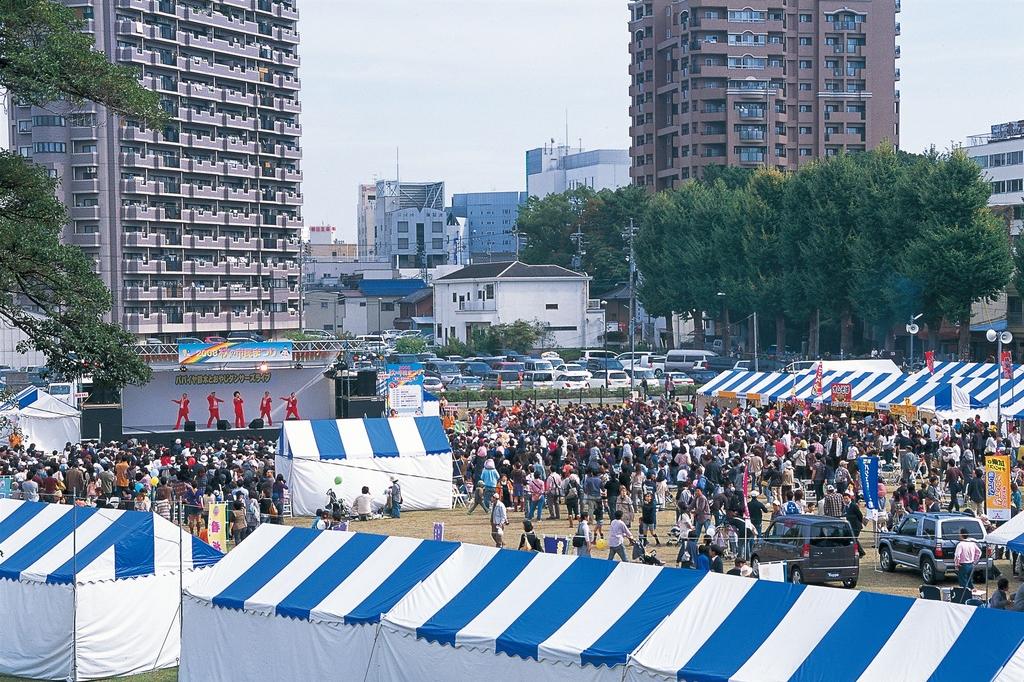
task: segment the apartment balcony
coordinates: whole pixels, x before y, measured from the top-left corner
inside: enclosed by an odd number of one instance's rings
[[[251,106],[255,106],[256,99],[256,95],[247,95],[239,91],[221,89],[215,98],[225,103]]]
[[[164,313],[126,313],[122,319],[122,325],[127,331],[139,334],[154,333],[160,333],[167,322],[167,315]]]
[[[181,81],[177,85],[177,91],[179,95],[188,97],[208,99],[218,101],[223,101],[223,94],[227,92],[225,90],[202,84]]]
[[[254,227],[258,225],[258,218],[257,214],[246,214],[238,212],[229,212],[225,214],[223,212],[222,215],[226,215],[226,220],[225,224],[232,226],[249,226]]]
[[[262,274],[260,265],[256,263],[232,263],[229,261],[227,265],[228,267],[226,274],[235,275],[249,275],[249,276]]]
[[[295,31],[277,27],[272,29],[272,37],[280,41],[290,43],[295,45],[299,45],[299,34]]]
[[[895,71],[894,78],[895,81],[900,81],[901,79],[901,74],[900,69],[897,68]]]
[[[215,287],[199,287],[193,284],[185,289],[183,297],[187,300],[210,301],[218,301],[225,300],[226,293],[223,287],[219,288]]]
[[[200,249],[215,249],[222,250],[228,248],[228,239],[225,237],[219,237],[192,235],[185,235],[182,239],[182,245],[187,248]]]
[[[86,180],[71,180],[70,184],[72,193],[98,193],[100,190],[100,184],[98,179],[90,179]]]
[[[216,162],[197,159],[182,159],[180,169],[185,172],[206,173],[221,175],[227,171],[227,164],[220,162]]]
[[[252,130],[257,130],[257,119],[252,117],[243,117],[231,115],[225,115],[224,122],[221,124],[235,129]]]
[[[257,153],[257,146],[255,142],[247,142],[239,140],[233,141],[229,138],[229,139],[224,140],[224,150],[226,151],[238,153],[248,153],[253,154]]]
[[[209,112],[202,110],[196,110],[184,108],[179,108],[177,114],[177,118],[185,122],[209,125],[225,125],[224,120],[226,115]]]
[[[99,162],[99,155],[95,152],[83,152],[81,153],[72,153],[70,157],[70,162],[72,166],[96,166]]]
[[[259,176],[259,168],[254,165],[244,165],[228,163],[226,164],[226,173],[228,176],[245,178],[255,178]]]
[[[158,295],[159,287],[125,287],[123,291],[125,300],[136,301],[154,301],[158,300]]]
[[[73,233],[67,236],[64,241],[69,244],[81,247],[100,247],[101,237],[99,233],[93,232],[91,233]]]
[[[162,209],[156,207],[146,206],[124,206],[121,211],[123,220],[136,221],[156,221],[164,219],[164,213]]]
[[[901,27],[900,22],[896,22],[895,27],[895,35],[900,37],[901,33]]]
[[[473,312],[496,312],[496,300],[466,300],[457,302],[457,309],[454,311],[460,313]]]
[[[301,135],[302,130],[301,125],[287,122],[278,121],[274,123],[273,130],[279,134],[286,135],[297,136]]]
[[[269,300],[273,303],[286,303],[290,300],[297,298],[298,294],[297,287],[275,287],[270,289],[269,290]]]
[[[198,209],[187,209],[182,212],[182,218],[185,222],[197,224],[217,225],[221,225],[225,224],[225,213],[207,211]]]
[[[278,147],[279,155],[287,159],[301,159],[302,157],[301,147],[296,146],[292,147],[285,146],[283,147]]]
[[[70,126],[69,131],[70,139],[82,141],[89,140],[98,140],[98,133],[97,128],[87,126],[83,127],[75,126]]]
[[[125,246],[140,247],[161,247],[165,245],[165,238],[163,234],[153,233],[130,232],[125,234],[123,241]]]
[[[232,237],[230,238],[225,238],[227,241],[226,248],[233,251],[241,251],[246,250],[257,251],[260,247],[260,243],[258,239],[254,238],[244,238]]]
[[[191,268],[190,273],[196,276],[205,276],[222,275],[227,274],[229,265],[226,261],[220,261],[216,263],[200,260],[188,261]]]
[[[825,133],[825,141],[830,144],[839,145],[861,145],[865,144],[865,137],[858,133]]]
[[[230,201],[249,202],[255,202],[259,201],[259,192],[255,190],[241,190],[228,188],[226,191],[226,200]]]
[[[856,123],[864,121],[866,116],[865,112],[834,111],[836,112],[826,112],[824,115],[825,120],[836,123]]]
[[[159,192],[159,184],[155,181],[133,180],[120,180],[120,188],[123,194],[139,194],[154,195]]]
[[[184,184],[181,186],[182,194],[186,197],[190,198],[211,199],[218,199],[223,200],[228,192],[223,188],[206,187],[189,184]]]
[[[259,54],[259,47],[255,44],[243,44],[239,42],[233,42],[216,38],[213,41],[213,49],[219,52],[230,54],[234,56],[243,56],[251,58],[257,58]]]
[[[123,268],[126,273],[153,274],[157,274],[167,272],[166,264],[160,260],[154,260],[144,261],[140,259],[128,259],[123,262]]]
[[[182,45],[209,50],[215,50],[215,42],[211,37],[205,36],[196,36],[188,32],[180,33],[181,37],[179,40]]]

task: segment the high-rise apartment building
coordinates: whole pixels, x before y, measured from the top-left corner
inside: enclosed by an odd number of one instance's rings
[[[459,227],[445,208],[444,182],[409,182],[393,180],[380,180],[376,185],[372,260],[388,261],[395,268],[413,268],[426,269],[449,263],[452,240],[460,238]]]
[[[607,149],[587,150],[552,144],[526,151],[526,175],[528,196],[544,197],[549,194],[562,192],[584,186],[595,190],[614,189],[630,184],[630,158],[628,150]]]
[[[82,17],[98,48],[116,63],[137,67],[143,86],[159,94],[161,105],[173,118],[164,130],[147,129],[140,121],[115,116],[102,107],[26,107],[16,102],[10,113],[12,147],[46,167],[61,180],[58,192],[70,211],[64,240],[82,247],[113,294],[112,320],[139,335],[168,339],[248,330],[271,334],[298,326],[301,194],[297,11],[294,0],[64,0]]]
[[[767,166],[790,170],[815,158],[869,149],[886,140],[898,144],[899,94],[895,87],[900,75],[897,67],[900,0],[748,0],[731,6],[720,0],[637,0],[630,3],[631,174],[634,183],[656,191],[700,175],[708,165]]]

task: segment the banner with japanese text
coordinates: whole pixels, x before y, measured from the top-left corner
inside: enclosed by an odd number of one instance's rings
[[[226,503],[218,503],[211,505],[209,511],[208,541],[211,546],[220,551],[226,553],[227,551],[227,532],[226,513],[227,507]]]
[[[986,514],[991,521],[1006,521],[1010,519],[1010,458],[1005,455],[987,455],[985,459]]]
[[[877,456],[865,456],[858,458],[858,465],[860,474],[861,488],[861,492],[868,510],[879,510],[878,492],[879,460]]]

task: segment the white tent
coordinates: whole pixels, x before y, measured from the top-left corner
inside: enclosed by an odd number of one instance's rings
[[[0,406],[0,418],[6,419],[9,425],[5,429],[16,427],[21,433],[26,444],[33,443],[42,451],[63,450],[67,442],[76,443],[81,440],[81,430],[80,411],[38,388],[31,387],[22,391],[8,402]]]
[[[186,591],[180,677],[184,682],[257,679],[315,679],[335,677],[373,682],[440,680],[486,680],[490,682],[595,682],[700,680],[704,682],[823,682],[892,679],[903,682],[1020,681],[1024,666],[1024,620],[1019,614],[858,591],[770,582],[684,569],[664,568],[563,555],[534,553],[447,542],[264,525]],[[236,642],[258,643],[240,655]]]
[[[180,583],[190,584],[201,568],[215,564],[223,555],[155,514],[0,499],[0,633],[0,674],[34,678],[86,680],[134,674],[177,665],[180,650],[179,627]]]
[[[392,476],[397,477],[402,490],[402,510],[449,509],[452,504],[452,456],[451,449],[439,417],[398,417],[337,420],[289,421],[283,423],[276,462],[277,471],[284,475],[289,488],[293,514],[310,515],[325,505],[328,489],[333,489],[338,496],[350,502],[368,485],[376,503],[382,504]]]

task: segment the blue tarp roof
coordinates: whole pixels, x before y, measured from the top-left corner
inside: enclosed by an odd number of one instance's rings
[[[426,283],[420,279],[365,279],[360,282],[358,289],[367,297],[377,296],[389,296],[402,297],[426,287]]]

